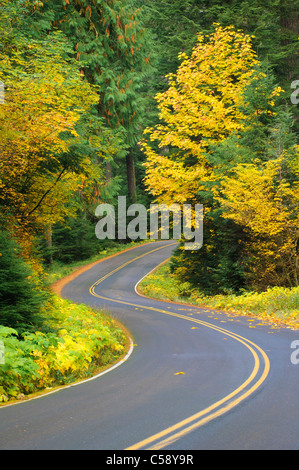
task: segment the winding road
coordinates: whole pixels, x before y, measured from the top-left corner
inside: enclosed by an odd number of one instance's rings
[[[213,449],[239,449],[292,450],[299,449],[299,365],[291,362],[292,343],[299,339],[299,331],[286,328],[275,328],[254,318],[237,316],[192,306],[153,300],[138,294],[136,286],[144,276],[169,257],[175,245],[169,241],[142,245],[100,262],[76,277],[63,288],[61,295],[74,301],[104,308],[125,325],[132,335],[133,343],[125,360],[96,378],[22,403],[0,408],[0,449],[62,450],[128,450],[162,449],[167,451]]]

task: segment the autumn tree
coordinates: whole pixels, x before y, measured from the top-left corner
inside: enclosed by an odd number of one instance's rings
[[[208,40],[201,34],[190,58],[183,54],[181,56],[182,62],[176,74],[169,74],[169,87],[167,91],[156,96],[161,124],[145,130],[145,135],[149,134],[149,138],[141,143],[147,156],[146,169],[146,181],[151,192],[161,200],[170,197],[184,203],[201,188],[201,182],[210,181],[215,177],[213,157],[215,147],[243,129],[247,118],[244,106],[244,91],[252,78],[259,79],[265,76],[258,68],[258,62],[249,37],[231,28],[218,27]],[[251,110],[254,115],[270,114],[273,106],[272,100],[279,90],[271,91],[257,109]]]
[[[0,79],[4,86],[4,103],[1,95],[0,114],[0,245],[0,324],[15,328],[20,334],[29,329],[42,328],[50,297],[49,290],[44,281],[40,239],[46,234],[50,243],[53,223],[64,222],[67,217],[73,217],[82,199],[82,193],[85,200],[91,197],[94,184],[101,185],[104,180],[102,169],[97,163],[105,160],[109,152],[118,151],[119,141],[116,133],[112,136],[97,113],[96,107],[99,101],[99,97],[93,86],[84,80],[67,39],[61,31],[49,31],[36,15],[43,2],[33,0],[3,0],[1,4],[0,25]]]
[[[299,72],[298,39],[299,32],[298,1],[278,0],[279,1],[267,0],[242,1],[236,0],[184,0],[139,0],[143,7],[145,25],[151,30],[154,40],[152,51],[154,59],[155,70],[150,79],[149,86],[153,96],[159,92],[165,91],[169,86],[165,76],[170,73],[175,73],[180,64],[179,53],[184,52],[190,55],[198,33],[209,35],[213,32],[213,24],[217,23],[224,27],[233,26],[244,33],[252,36],[252,48],[257,54],[259,60],[265,62],[269,70],[273,71],[277,80],[286,92],[286,99],[289,103],[289,97],[291,92],[290,85],[292,81],[297,79]],[[155,124],[157,119],[153,105],[149,125]]]
[[[264,153],[264,161],[257,159],[250,163],[240,163],[233,168],[232,172],[223,177],[217,197],[221,204],[224,219],[233,221],[243,228],[247,234],[247,242],[244,246],[244,267],[246,271],[247,282],[251,288],[259,290],[272,286],[284,286],[293,287],[299,285],[298,246],[299,236],[299,148],[296,142],[296,137],[291,131],[290,113],[281,112],[275,117],[274,126],[270,129],[267,153]]]
[[[261,162],[269,159],[269,136],[276,117],[276,103],[282,92],[270,75],[264,71],[252,48],[250,38],[232,27],[224,28],[218,26],[213,34],[207,38],[200,34],[190,57],[182,55],[182,62],[176,74],[170,74],[168,91],[157,95],[157,99],[161,122],[144,133],[150,136],[141,143],[147,156],[146,167],[146,182],[149,190],[160,202],[171,203],[199,202],[204,204],[204,247],[197,252],[186,253],[179,248],[172,260],[172,269],[181,280],[186,280],[200,287],[207,293],[221,292],[246,286],[248,281],[245,246],[250,236],[245,226],[233,217],[226,217],[226,209],[217,198],[217,190],[223,178],[242,162],[250,163],[258,158]]]
[[[90,85],[81,79],[76,61],[67,58],[68,46],[62,33],[56,32],[41,39],[25,38],[21,32],[6,27],[1,23],[0,33],[3,39],[0,55],[0,79],[5,85],[5,101],[0,107],[1,158],[0,165],[0,188],[1,220],[4,225],[10,224],[19,237],[28,245],[29,240],[28,235],[35,233],[62,219],[71,209],[72,196],[92,168],[87,149],[90,143],[78,131],[84,124],[84,118],[98,102],[98,97]],[[100,137],[94,139],[93,144],[100,153]],[[84,152],[79,148],[84,144]]]

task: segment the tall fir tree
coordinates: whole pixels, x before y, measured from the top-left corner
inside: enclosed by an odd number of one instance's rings
[[[126,172],[129,195],[132,201],[136,200],[135,166],[134,157],[136,152],[135,148],[142,131],[141,121],[143,105],[140,91],[146,72],[147,65],[150,59],[150,53],[145,29],[142,23],[141,9],[137,8],[134,0],[77,0],[47,0],[39,11],[38,15],[50,24],[51,29],[60,28],[67,36],[73,48],[73,52],[80,64],[82,77],[97,87],[100,99],[97,109],[98,115],[104,118],[107,126],[114,131],[122,130],[125,150],[107,161],[106,175],[107,183],[111,183],[114,167],[119,174]]]

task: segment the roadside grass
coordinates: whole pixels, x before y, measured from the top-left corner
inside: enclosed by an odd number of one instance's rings
[[[294,328],[299,328],[299,287],[289,288],[278,287],[270,288],[267,291],[259,293],[255,292],[245,292],[240,295],[233,294],[209,296],[205,296],[198,290],[191,287],[189,283],[181,283],[170,273],[168,262],[149,275],[138,285],[138,289],[141,294],[157,299],[185,303],[193,304],[198,306],[207,307],[243,315],[251,315],[269,321],[273,324]]]
[[[125,355],[129,347],[129,332],[106,312],[81,304],[76,304],[61,298],[58,293],[53,292],[49,300],[41,313],[44,319],[44,325],[42,329],[20,335],[16,329],[0,326],[0,345],[3,345],[5,354],[0,364],[0,406],[8,402],[19,400],[24,400],[34,394],[40,393],[90,377],[112,365]],[[132,242],[121,246],[116,244],[102,251],[98,255],[86,260],[65,265],[61,263],[53,263],[46,273],[47,282],[49,286],[87,265],[138,245]]]

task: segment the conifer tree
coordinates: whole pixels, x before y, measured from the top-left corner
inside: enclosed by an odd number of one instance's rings
[[[20,333],[37,325],[41,326],[43,321],[40,313],[42,308],[49,299],[49,293],[38,278],[35,272],[22,256],[21,248],[12,237],[12,234],[5,230],[1,230],[0,237],[0,324],[6,326],[16,329]]]
[[[126,157],[127,178],[130,195],[132,200],[136,200],[136,193],[134,163],[134,148],[139,139],[142,128],[140,123],[142,107],[142,100],[139,91],[141,87],[146,67],[150,59],[145,30],[142,24],[140,9],[136,8],[134,0],[80,0],[76,1],[72,0],[48,0],[38,14],[49,21],[52,28],[59,28],[67,35],[81,68],[82,77],[89,82],[97,87],[100,99],[97,107],[98,115],[104,118],[107,126],[114,131],[123,128],[124,143],[126,150],[118,155],[122,159]],[[110,155],[110,159],[107,163],[107,179],[109,183],[114,165],[123,165],[122,161]]]

